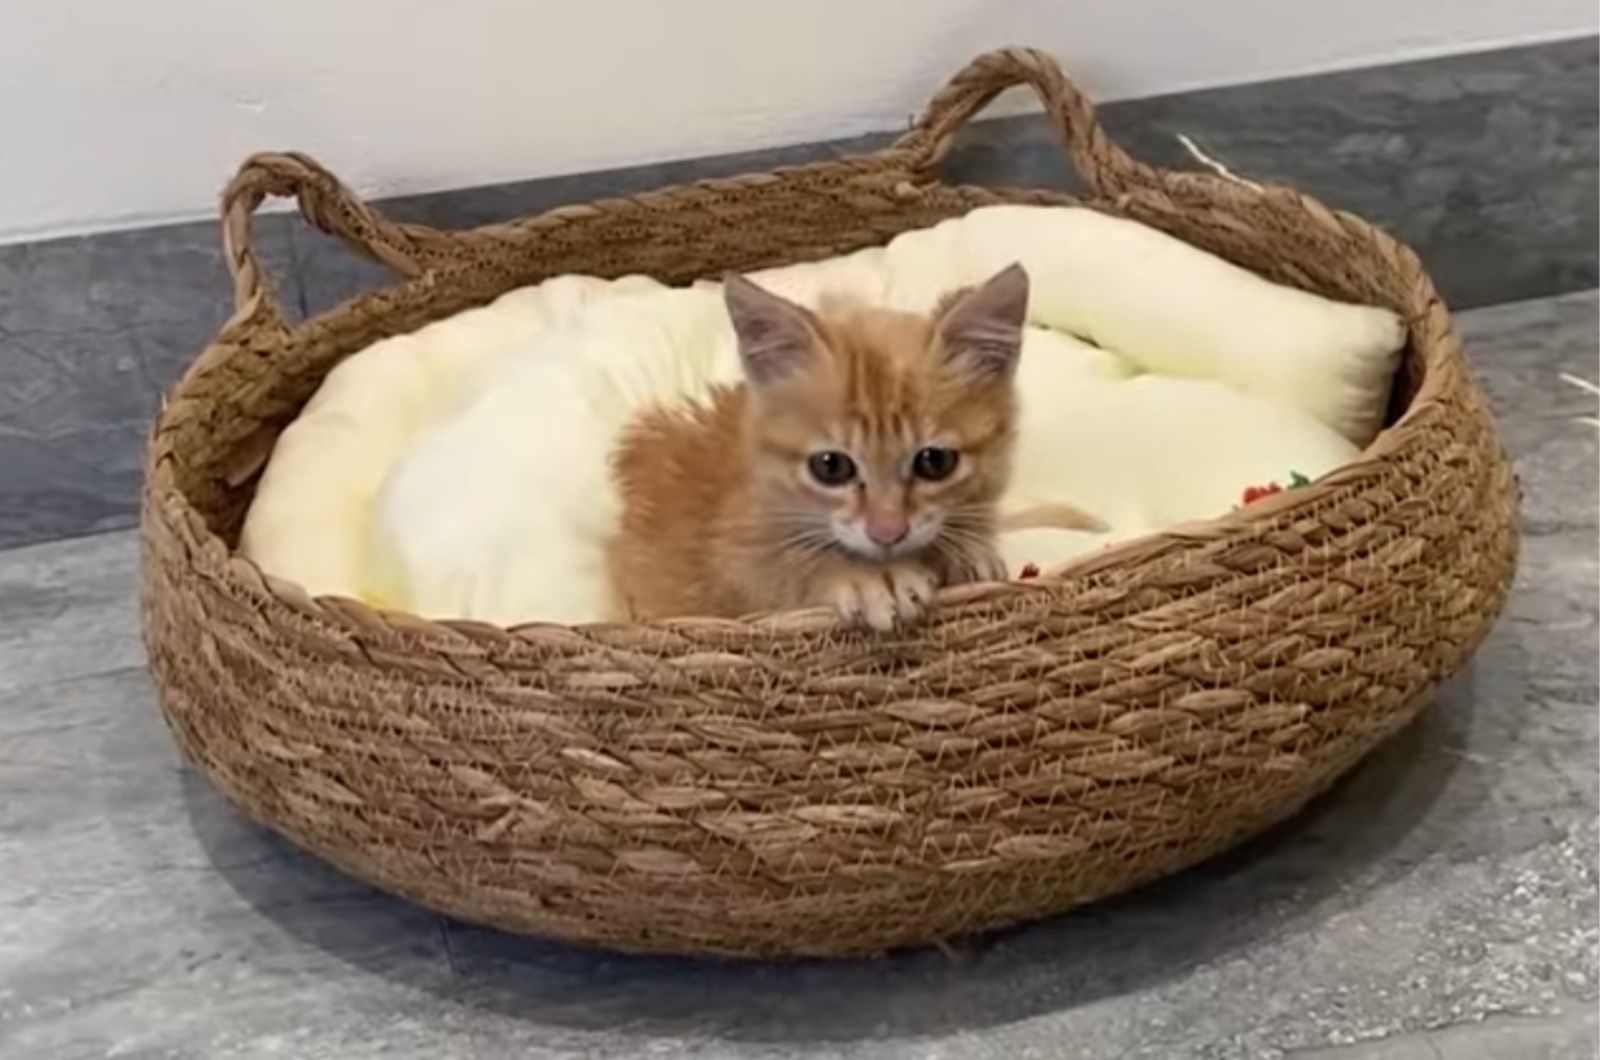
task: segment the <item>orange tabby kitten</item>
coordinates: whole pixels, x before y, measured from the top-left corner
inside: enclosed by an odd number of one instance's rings
[[[610,549],[611,576],[619,600],[633,618],[697,615],[733,616],[768,609],[829,605],[848,623],[886,630],[919,617],[938,585],[1006,576],[994,546],[995,506],[1008,477],[1016,414],[1013,385],[1028,297],[1028,275],[1014,264],[981,286],[949,295],[929,317],[836,303],[814,313],[732,275],[724,296],[738,340],[745,384],[714,389],[705,404],[647,411],[626,433],[613,462],[624,504],[620,530]]]

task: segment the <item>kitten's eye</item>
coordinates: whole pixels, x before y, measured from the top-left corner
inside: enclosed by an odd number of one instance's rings
[[[822,451],[811,455],[808,459],[807,466],[810,473],[820,484],[827,486],[839,486],[847,484],[856,477],[856,464],[847,454],[836,451]]]
[[[916,453],[913,460],[913,474],[926,481],[940,481],[954,472],[959,462],[959,453],[953,449],[942,447],[925,447]]]

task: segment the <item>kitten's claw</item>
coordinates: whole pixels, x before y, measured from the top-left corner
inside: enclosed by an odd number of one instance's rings
[[[845,625],[868,628],[880,632],[889,632],[898,626],[911,624],[922,617],[937,588],[937,581],[931,571],[919,565],[901,565],[881,568],[865,568],[839,577],[829,588],[829,601]]]
[[[885,588],[875,581],[862,579],[841,578],[831,585],[828,594],[830,603],[840,618],[841,624],[853,628],[869,627],[877,629],[892,626],[892,605]]]
[[[893,568],[885,572],[884,576],[894,592],[897,617],[902,623],[909,623],[921,618],[937,591],[938,585],[935,575],[926,568],[919,565]]]

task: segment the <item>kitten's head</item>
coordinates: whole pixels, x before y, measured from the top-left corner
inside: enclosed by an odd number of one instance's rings
[[[931,315],[915,315],[857,306],[826,306],[816,314],[732,275],[724,290],[750,394],[748,436],[764,517],[783,543],[811,555],[842,551],[862,560],[881,562],[934,549],[960,556],[989,541],[995,505],[1009,473],[1015,414],[1013,384],[1028,300],[1028,277],[1014,264],[980,286],[947,295]]]

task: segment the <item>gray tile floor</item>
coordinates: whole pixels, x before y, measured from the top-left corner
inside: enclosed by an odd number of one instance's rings
[[[1597,438],[1594,401],[1557,375],[1596,376],[1597,296],[1587,293],[1466,313],[1469,346],[1500,412],[1525,483],[1527,536],[1519,584],[1507,614],[1470,669],[1444,690],[1436,707],[1307,814],[1234,855],[1124,899],[976,943],[953,954],[931,951],[853,964],[735,964],[613,957],[466,928],[374,893],[247,824],[179,760],[157,715],[137,639],[134,542],[124,532],[0,553],[0,1057],[13,1060],[101,1057],[735,1057],[1253,1058],[1287,1055],[1355,1060],[1593,1057],[1597,1041],[1597,736]]]

